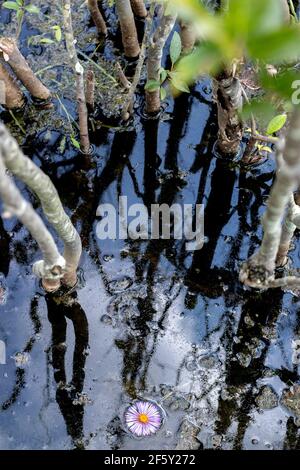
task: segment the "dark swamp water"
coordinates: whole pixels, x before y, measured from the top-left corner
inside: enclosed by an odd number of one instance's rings
[[[95,154],[87,160],[67,141],[63,152],[61,143],[66,133],[54,120],[67,120],[59,100],[55,99],[55,110],[38,112],[18,117],[27,132],[23,135],[10,116],[2,111],[1,116],[20,137],[23,149],[52,179],[83,240],[80,287],[74,292],[60,299],[45,295],[31,272],[31,265],[39,256],[37,246],[16,219],[0,221],[0,282],[4,293],[0,309],[0,339],[6,343],[7,365],[0,365],[0,449],[183,449],[210,448],[235,449],[292,449],[300,447],[297,415],[283,406],[280,400],[283,390],[299,381],[299,368],[292,363],[292,343],[299,335],[299,297],[279,290],[261,293],[244,289],[238,280],[239,265],[258,247],[262,234],[260,220],[274,175],[274,157],[249,170],[216,157],[214,146],[217,131],[215,109],[211,99],[210,80],[202,79],[190,92],[174,100],[169,98],[160,120],[144,120],[142,111],[143,97],[138,96],[134,121],[123,130],[100,126],[91,135]],[[205,243],[202,251],[186,252],[183,240],[98,241],[96,234],[98,203],[111,203],[117,207],[120,195],[128,196],[128,204],[180,203],[205,205]],[[121,418],[124,407],[138,397],[155,400],[166,410],[166,423],[156,436],[137,440],[125,433]],[[27,46],[28,37],[41,32],[31,15],[25,20],[21,38],[22,51],[35,65],[34,69],[45,67],[54,47]],[[80,13],[79,29],[82,34],[96,35],[87,15]],[[70,115],[76,118],[74,102],[63,94],[59,97]],[[10,28],[11,13],[1,10],[2,32]],[[58,66],[50,84],[57,93],[62,69]],[[297,238],[291,256],[295,267],[299,262],[299,244]],[[84,53],[90,54],[96,46],[82,37]],[[38,207],[32,195],[20,184],[23,194]],[[108,43],[105,53],[110,56],[112,48]],[[111,35],[116,30],[111,17]]]

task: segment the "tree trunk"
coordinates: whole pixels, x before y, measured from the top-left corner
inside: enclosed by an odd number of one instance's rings
[[[286,207],[291,199],[293,192],[299,184],[299,179],[300,157],[299,151],[300,139],[300,109],[295,108],[291,120],[288,132],[285,148],[283,144],[279,143],[277,149],[277,159],[279,165],[275,182],[273,186],[268,200],[267,209],[263,218],[264,236],[259,251],[245,263],[241,271],[240,276],[241,281],[250,286],[258,288],[268,288],[274,279],[274,273],[277,257],[277,262],[282,261],[284,254],[283,249],[291,238],[291,234],[292,226],[289,227],[287,233],[282,232],[282,221]],[[291,223],[297,223],[296,218],[291,220]],[[279,251],[280,245],[281,241],[281,248]]]
[[[99,33],[100,34],[106,36],[107,34],[107,27],[104,19],[99,8],[98,1],[96,0],[88,0],[88,7],[91,14],[92,18]]]
[[[131,5],[134,15],[141,18],[146,18],[147,14],[147,10],[145,4],[143,0],[130,0]]]
[[[287,257],[294,234],[297,228],[300,229],[300,207],[296,203],[293,194],[290,199],[288,211],[282,228],[281,238],[276,260],[276,266],[281,267],[285,266],[287,262]]]
[[[218,134],[217,149],[221,154],[228,155],[236,155],[239,150],[243,135],[243,126],[238,113],[243,104],[242,91],[241,85],[238,79],[232,76],[232,73],[224,69],[224,71],[217,76],[214,82],[214,93],[217,104],[218,112],[218,123],[219,129]]]
[[[176,15],[165,15],[165,10],[164,10],[158,27],[155,32],[151,44],[148,49],[147,70],[147,80],[153,80],[159,82],[160,78],[159,72],[161,68],[161,63],[163,55],[163,50],[166,42],[174,26],[176,19]],[[146,90],[146,112],[149,114],[157,114],[160,110],[161,103],[160,98],[160,90],[157,89],[153,91]]]
[[[23,94],[18,86],[16,82],[6,69],[4,65],[0,61],[0,103],[9,109],[18,109],[22,108],[25,102],[25,99]]]
[[[33,269],[35,274],[39,275],[43,280],[43,287],[49,292],[56,290],[60,287],[60,278],[65,265],[65,261],[58,250],[52,236],[45,226],[42,220],[32,207],[30,203],[25,200],[12,180],[8,175],[0,151],[0,196],[4,204],[5,213],[2,216],[7,217],[16,216],[29,231],[38,244],[43,254],[43,260],[36,262]]]
[[[27,157],[22,152],[14,138],[9,133],[3,124],[0,123],[0,149],[6,166],[13,174],[24,182],[36,195],[39,199],[46,217],[64,243],[64,257],[66,262],[65,273],[62,280],[67,286],[72,287],[77,283],[77,276],[76,272],[80,259],[82,250],[80,237],[67,214],[65,213],[56,189],[48,176]]]
[[[48,102],[51,98],[51,93],[35,75],[31,69],[23,56],[19,50],[15,41],[13,38],[0,38],[0,51],[6,54],[6,58],[8,57],[7,63],[8,63],[14,72],[16,76],[23,84],[29,92],[35,99]]]
[[[194,48],[196,39],[196,34],[193,26],[190,22],[186,22],[181,20],[180,23],[180,34],[182,45],[182,53],[187,55],[188,54],[192,52]]]
[[[135,22],[130,2],[130,0],[116,0],[116,9],[117,11],[121,29],[123,46],[124,48],[125,56],[129,58],[135,58],[139,56],[140,50]]]

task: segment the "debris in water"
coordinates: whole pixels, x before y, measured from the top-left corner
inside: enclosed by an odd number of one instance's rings
[[[28,353],[24,352],[17,352],[13,357],[13,358],[15,361],[16,368],[17,367],[24,367],[29,364],[30,358],[30,357]]]
[[[203,447],[199,439],[198,435],[200,430],[198,426],[190,421],[186,419],[182,422],[179,430],[178,441],[176,446],[176,450],[196,450]]]
[[[259,408],[262,409],[270,409],[274,408],[278,406],[278,397],[272,387],[268,386],[263,386],[261,389],[259,394],[257,398],[256,397],[256,402]]]
[[[74,405],[89,405],[93,403],[91,399],[90,399],[86,393],[78,393],[72,403]]]
[[[297,417],[295,418],[300,418],[300,385],[294,385],[289,389],[285,389],[282,394],[281,403],[283,405],[292,413]]]
[[[149,436],[156,433],[162,426],[163,423],[164,413],[161,407],[155,403],[151,401],[136,401],[134,404],[129,406],[126,410],[124,414],[125,421],[127,429],[136,437]]]
[[[112,280],[109,284],[109,290],[114,294],[123,292],[133,284],[133,280],[129,277],[125,276],[123,278],[115,280]]]

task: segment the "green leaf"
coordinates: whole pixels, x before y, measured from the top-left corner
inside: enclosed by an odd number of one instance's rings
[[[161,87],[160,90],[160,98],[162,101],[165,100],[165,99],[167,95],[166,89],[163,87]]]
[[[294,99],[295,87],[300,79],[300,72],[296,70],[290,70],[284,69],[275,77],[270,77],[266,71],[261,72],[259,78],[260,82],[264,89],[270,92],[274,97],[274,94],[292,103]],[[298,102],[294,104],[299,104]]]
[[[267,135],[271,135],[277,132],[282,129],[282,128],[285,124],[287,120],[287,116],[286,114],[282,114],[274,117],[270,122],[267,129]]]
[[[8,1],[4,2],[2,6],[5,8],[18,11],[20,7],[18,4],[18,3],[11,1]]]
[[[273,153],[272,149],[270,147],[266,146],[262,146],[260,150],[268,153]]]
[[[179,33],[175,31],[172,38],[170,46],[170,56],[172,64],[173,65],[177,62],[180,57],[182,49],[182,44],[181,39]]]
[[[229,31],[231,36],[237,39],[260,34],[264,34],[278,29],[282,26],[283,22],[282,8],[281,1],[273,0],[252,0],[247,2],[238,0],[230,0],[228,12],[225,19],[225,28]]]
[[[176,72],[180,77],[181,80],[186,83],[190,83],[197,79],[202,74],[212,74],[216,73],[221,66],[222,61],[223,57],[223,51],[213,44],[209,42],[206,42],[197,47],[192,53],[182,58],[176,65]]]
[[[151,92],[156,90],[160,88],[160,82],[159,82],[155,80],[148,80],[145,86],[145,90],[149,91]]]
[[[24,14],[24,10],[20,8],[17,12],[17,19],[19,23],[22,21]]]
[[[189,93],[190,93],[190,91],[187,85],[187,84],[182,81],[177,77],[173,77],[171,81],[173,87],[174,87],[178,90],[182,92]]]
[[[55,41],[49,38],[41,38],[39,42],[42,44],[53,44]]]
[[[80,144],[75,137],[71,135],[70,138],[72,143],[75,148],[80,149]]]
[[[276,109],[272,104],[271,101],[264,97],[265,98],[254,99],[248,104],[247,102],[241,111],[241,116],[242,120],[247,121],[251,119],[251,115],[254,115],[260,127],[265,129],[270,121],[278,111]]]
[[[167,70],[166,70],[163,68],[161,68],[160,71],[160,82],[161,84],[164,83],[167,78],[168,74]]]
[[[40,13],[40,9],[36,6],[31,4],[27,6],[25,6],[25,10],[29,12],[30,13],[34,14],[38,14]]]
[[[257,60],[258,59],[274,64],[283,62],[296,61],[300,58],[300,52],[299,48],[300,38],[300,29],[296,26],[285,26],[278,30],[270,33],[258,35],[252,34],[249,38],[247,42],[249,53],[251,57]]]
[[[16,3],[20,6],[22,7],[24,4],[24,0],[16,0]]]
[[[54,33],[56,41],[59,42],[60,42],[62,38],[62,34],[61,27],[58,25],[52,27],[52,29],[56,32]]]

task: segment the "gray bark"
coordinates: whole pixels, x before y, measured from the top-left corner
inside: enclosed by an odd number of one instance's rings
[[[243,266],[240,275],[241,281],[250,286],[258,288],[266,288],[276,286],[280,283],[279,280],[274,284],[274,273],[278,251],[282,262],[283,253],[279,251],[280,245],[286,245],[291,238],[292,234],[293,226],[286,226],[282,232],[282,221],[284,217],[285,211],[291,199],[293,192],[297,187],[299,183],[300,173],[300,155],[299,151],[300,141],[300,111],[297,107],[293,113],[287,136],[286,145],[281,141],[277,149],[277,156],[278,168],[275,182],[272,189],[268,200],[267,209],[263,218],[264,235],[260,248],[257,253],[246,262]],[[297,217],[293,217],[290,222],[296,225],[299,221]],[[281,282],[288,283],[288,278]]]
[[[239,112],[243,104],[242,88],[238,79],[232,75],[232,71],[227,70],[224,68],[223,72],[219,74],[214,82],[214,93],[217,104],[218,112],[218,124],[219,128],[217,146],[219,153],[227,155],[236,155],[239,149],[243,135],[243,125],[239,116]]]
[[[46,217],[64,243],[64,256],[66,263],[65,272],[62,281],[72,288],[76,283],[77,279],[76,272],[81,255],[82,250],[80,237],[69,217],[65,212],[56,189],[48,176],[27,157],[23,154],[14,138],[9,133],[3,124],[0,122],[0,147],[6,167],[16,176],[24,182],[36,195],[39,199]]]
[[[5,211],[3,215],[5,217],[16,216],[24,225],[28,229],[32,236],[37,242],[41,250],[44,260],[36,262],[33,268],[34,273],[43,279],[43,285],[47,291],[57,290],[60,285],[60,279],[65,268],[65,260],[60,254],[52,237],[42,220],[32,207],[30,203],[25,200],[11,178],[8,176],[2,155],[2,151],[0,151],[0,196],[4,204]]]
[[[81,149],[84,154],[90,154],[90,145],[88,127],[88,113],[85,96],[84,75],[84,71],[82,66],[79,62],[75,46],[75,41],[73,31],[70,0],[62,0],[63,4],[63,15],[66,44],[69,56],[76,78],[76,95],[78,107],[80,137]]]
[[[168,15],[163,14],[166,12],[167,5],[162,13],[159,25],[156,30],[148,50],[147,67],[147,80],[154,80],[159,82],[159,72],[163,55],[163,50],[166,42],[175,24],[177,16],[176,14]],[[160,100],[160,90],[158,89],[154,91],[146,90],[146,111],[150,114],[155,114],[159,112],[161,103]]]

